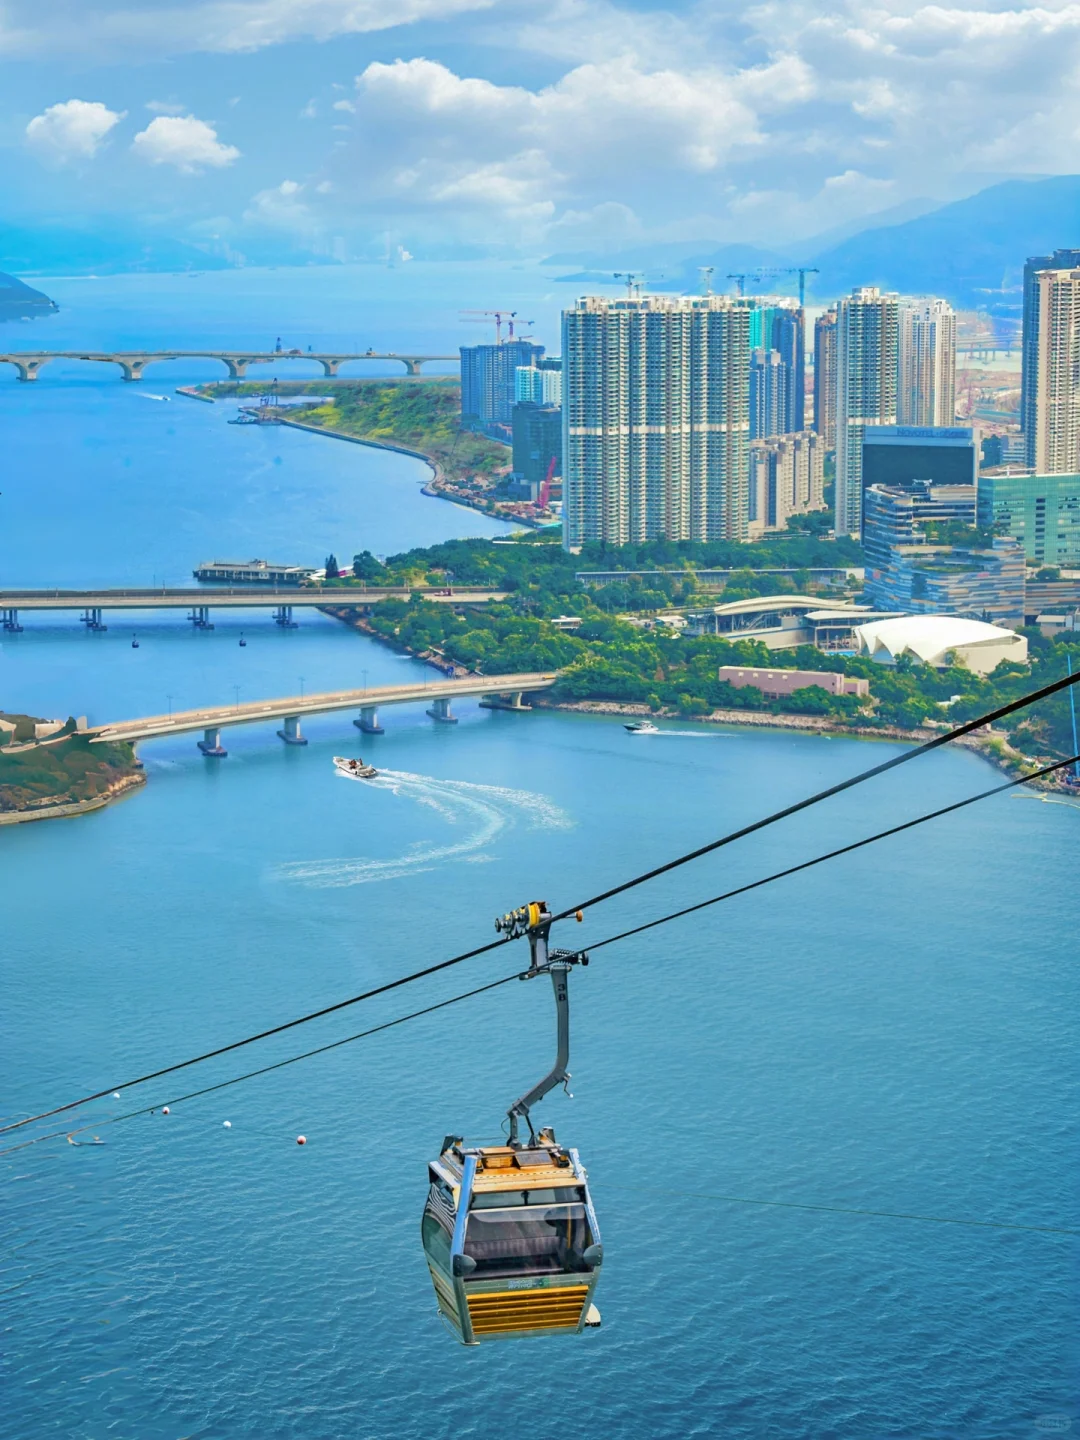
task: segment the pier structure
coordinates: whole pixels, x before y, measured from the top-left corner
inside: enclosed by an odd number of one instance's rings
[[[20,612],[57,611],[81,611],[81,620],[88,630],[106,631],[102,613],[109,610],[188,610],[188,621],[198,630],[213,631],[210,609],[272,609],[274,623],[285,629],[296,628],[293,609],[348,608],[361,610],[390,598],[409,600],[414,594],[436,603],[475,604],[506,599],[504,591],[456,588],[450,594],[445,587],[377,588],[261,587],[243,588],[140,588],[88,591],[55,589],[0,591],[0,629],[13,634],[21,631]]]
[[[189,359],[213,359],[223,363],[231,380],[245,379],[248,366],[300,360],[313,361],[321,366],[324,377],[336,377],[342,365],[353,361],[392,361],[403,364],[407,377],[420,377],[423,365],[432,362],[459,363],[459,355],[383,352],[326,352],[230,350],[200,350],[138,351],[0,352],[0,362],[14,366],[20,382],[34,382],[45,365],[56,360],[118,364],[124,382],[141,382],[147,366],[156,362]]]
[[[483,697],[489,708],[528,709],[522,702],[523,695],[548,689],[557,682],[558,672],[532,672],[515,674],[438,679],[418,684],[364,688],[260,700],[111,722],[85,727],[91,744],[118,741],[134,742],[201,731],[198,749],[209,758],[223,758],[228,754],[220,739],[223,727],[277,720],[284,722],[277,734],[287,745],[306,745],[301,729],[302,716],[357,709],[360,716],[352,722],[365,734],[382,734],[378,710],[391,705],[428,702],[426,713],[439,724],[458,723],[450,708],[454,698]]]

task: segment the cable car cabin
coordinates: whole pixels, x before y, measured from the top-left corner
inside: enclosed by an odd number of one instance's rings
[[[600,1321],[591,1301],[604,1255],[584,1170],[575,1151],[558,1146],[552,1131],[544,1128],[530,1148],[497,1147],[465,1148],[460,1138],[448,1136],[439,1160],[429,1166],[430,1189],[422,1220],[422,1239],[440,1311],[461,1343],[472,1345],[491,1339],[542,1333],[577,1332]]]

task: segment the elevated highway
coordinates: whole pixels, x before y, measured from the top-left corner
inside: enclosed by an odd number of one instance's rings
[[[115,741],[138,742],[161,737],[203,731],[198,747],[208,756],[223,757],[228,753],[221,744],[220,733],[224,727],[278,720],[285,722],[278,734],[288,744],[307,744],[299,726],[303,716],[358,709],[360,713],[354,724],[366,734],[381,733],[378,709],[391,705],[429,701],[428,714],[439,723],[456,723],[450,707],[454,698],[486,696],[492,708],[524,710],[522,695],[550,688],[558,680],[558,672],[529,672],[524,673],[444,679],[394,686],[362,688],[260,700],[115,721],[85,729],[92,743]]]
[[[438,603],[482,603],[506,598],[503,592],[479,589],[435,587],[368,588],[268,587],[192,588],[137,588],[86,590],[47,589],[0,590],[0,630],[15,632],[20,631],[19,612],[82,611],[81,620],[89,629],[104,630],[103,613],[112,610],[189,610],[188,618],[197,628],[210,629],[209,612],[213,609],[273,608],[275,623],[291,629],[293,608],[308,609],[330,606],[360,608],[391,598],[409,600],[414,594]]]
[[[224,363],[229,379],[244,379],[249,366],[299,360],[313,361],[321,365],[324,377],[337,376],[341,365],[354,361],[393,361],[403,364],[407,375],[419,376],[422,366],[430,362],[459,363],[459,355],[385,352],[325,352],[230,350],[198,350],[138,351],[0,352],[0,362],[13,365],[21,382],[36,381],[42,368],[53,360],[64,360],[111,363],[119,366],[124,382],[135,382],[142,379],[146,367],[154,362],[188,359],[213,359]]]

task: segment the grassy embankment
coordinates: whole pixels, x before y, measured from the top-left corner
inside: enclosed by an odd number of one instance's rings
[[[12,749],[10,744],[0,748],[0,816],[31,812],[56,806],[93,803],[143,780],[143,772],[130,743],[91,744],[87,736],[75,732],[75,721],[70,719],[58,737],[24,749]],[[12,742],[17,746],[34,738],[34,716],[0,714],[0,718],[17,723]],[[5,730],[0,738],[9,738]]]
[[[455,381],[434,379],[422,381],[382,381],[282,383],[275,387],[279,395],[325,395],[332,389],[332,403],[284,414],[286,418],[357,439],[403,447],[429,457],[437,468],[436,489],[496,514],[495,482],[511,468],[509,448],[482,435],[460,429],[460,385]],[[201,388],[214,396],[258,397],[266,393],[266,385],[228,382]]]
[[[716,595],[698,595],[687,569],[673,568],[651,589],[634,580],[589,591],[573,577],[577,569],[699,565],[703,567],[747,566],[724,591],[724,599],[807,588],[799,578],[754,573],[772,566],[821,566],[853,563],[859,554],[853,543],[791,532],[764,545],[652,545],[568,556],[556,544],[496,545],[486,541],[457,541],[389,558],[383,565],[366,551],[356,557],[352,584],[394,581],[439,583],[452,570],[454,585],[483,584],[513,592],[506,603],[462,610],[422,601],[388,601],[374,608],[367,624],[372,632],[415,653],[430,653],[483,673],[560,668],[565,672],[552,697],[563,702],[595,701],[644,706],[655,712],[702,717],[720,710],[824,717],[840,725],[870,730],[917,729],[929,721],[965,721],[1064,675],[1069,657],[1080,668],[1080,640],[1049,640],[1029,630],[1030,664],[1003,664],[985,679],[958,665],[940,670],[906,661],[889,668],[864,658],[826,655],[810,647],[771,652],[759,641],[680,637],[662,628],[644,630],[629,623],[626,611],[655,609],[672,604],[715,603]],[[756,688],[735,689],[717,678],[717,668],[724,663],[837,672],[870,680],[869,703],[809,686],[782,701],[769,700]],[[1009,720],[998,743],[1010,742],[1029,755],[1065,756],[1073,753],[1069,696],[1065,692]],[[582,617],[580,629],[567,633],[550,622],[563,612]]]

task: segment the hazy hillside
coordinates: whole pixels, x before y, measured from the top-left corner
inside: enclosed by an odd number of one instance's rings
[[[55,312],[58,308],[54,302],[41,292],[28,286],[13,276],[0,271],[0,321],[35,318]]]
[[[933,293],[965,308],[980,307],[1007,313],[1020,310],[1020,285],[1024,260],[1030,255],[1047,253],[1059,247],[1080,245],[1080,176],[1063,176],[1044,180],[1004,182],[903,224],[866,230],[818,254],[814,259],[821,272],[814,280],[813,295],[828,300],[862,283],[907,293]]]

